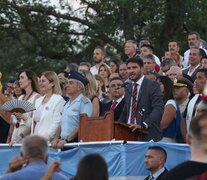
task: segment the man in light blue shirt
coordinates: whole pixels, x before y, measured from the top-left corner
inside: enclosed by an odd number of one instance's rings
[[[75,71],[71,71],[68,76],[68,83],[66,87],[66,92],[69,97],[69,101],[65,104],[62,114],[61,121],[61,125],[57,131],[56,136],[52,143],[52,146],[58,148],[63,148],[63,147],[65,143],[77,141],[79,122],[79,115],[84,113],[91,117],[92,113],[92,105],[91,101],[82,94],[84,88],[88,83],[88,81],[86,77],[79,73]],[[61,139],[58,138],[61,137]]]
[[[0,179],[3,180],[32,180],[40,180],[44,175],[47,170],[47,166],[48,152],[48,145],[46,140],[39,136],[35,135],[33,136],[28,136],[24,139],[21,150],[21,156],[17,157],[14,159],[10,161],[8,171],[7,169],[7,174],[6,174]],[[52,179],[57,180],[66,180],[67,178],[61,174],[56,172],[52,175]]]

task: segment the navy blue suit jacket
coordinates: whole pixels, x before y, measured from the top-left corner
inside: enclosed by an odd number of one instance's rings
[[[163,96],[161,92],[159,84],[155,81],[150,80],[144,77],[143,81],[139,90],[138,95],[136,113],[136,124],[142,125],[140,123],[144,122],[149,126],[148,130],[148,134],[143,134],[142,136],[142,140],[144,141],[148,141],[152,140],[157,141],[161,140],[162,136],[162,132],[160,130],[160,123],[162,116],[164,107]],[[119,122],[127,123],[129,116],[131,106],[132,88],[132,83],[131,83],[127,85],[125,93],[125,105],[122,113],[120,119],[119,117]]]

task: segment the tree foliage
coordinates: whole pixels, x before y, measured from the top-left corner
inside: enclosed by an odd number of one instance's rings
[[[128,39],[134,39],[138,41],[143,37],[149,38],[155,48],[155,53],[159,55],[163,54],[168,41],[173,38],[181,41],[183,49],[187,48],[186,40],[186,36],[189,31],[198,31],[205,40],[207,34],[206,13],[207,5],[204,0],[158,0],[154,1],[148,0],[144,1],[138,0],[81,0],[80,8],[73,10],[72,3],[76,0],[61,1],[53,6],[50,1],[36,0],[1,0],[0,5],[0,57],[1,65],[0,71],[7,75],[14,74],[21,69],[29,68],[39,73],[45,70],[54,70],[58,72],[62,70],[66,63],[70,62],[91,61],[91,55],[95,46],[101,45],[106,47],[108,55],[112,58],[123,58],[123,44]]]

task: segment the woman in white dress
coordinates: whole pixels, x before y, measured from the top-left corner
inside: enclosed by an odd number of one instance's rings
[[[40,95],[39,92],[40,92],[38,84],[38,78],[36,74],[33,71],[29,70],[24,70],[19,73],[18,78],[19,83],[21,90],[22,88],[23,94],[17,99],[22,100],[24,100],[34,104],[36,99],[41,96]],[[11,144],[16,143],[20,143],[22,142],[22,138],[30,133],[29,129],[27,127],[31,125],[31,121],[28,120],[32,117],[32,112],[27,112],[29,113],[14,113],[11,120],[12,121],[11,123],[9,135],[7,141],[7,142]]]
[[[57,128],[60,124],[61,115],[65,102],[65,101],[61,95],[61,89],[59,83],[58,77],[56,73],[52,71],[47,71],[42,73],[39,83],[41,92],[45,95],[39,98],[38,98],[35,104],[36,109],[33,114],[32,123],[32,134],[34,134],[39,135],[44,137],[49,141],[50,141],[54,138]]]

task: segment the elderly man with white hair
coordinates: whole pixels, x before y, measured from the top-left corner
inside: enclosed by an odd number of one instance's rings
[[[177,77],[182,76],[182,69],[180,67],[176,66],[171,66],[170,68],[166,73],[167,76],[174,82],[174,81]]]
[[[125,46],[124,50],[125,54],[128,58],[135,57],[139,57],[139,55],[137,53],[137,42],[134,40],[127,40],[125,44]]]

